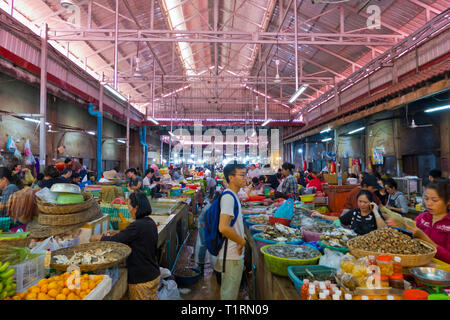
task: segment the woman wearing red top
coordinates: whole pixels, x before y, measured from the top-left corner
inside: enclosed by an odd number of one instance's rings
[[[322,185],[323,184],[327,182],[323,179],[323,175],[322,174],[318,174],[314,172],[313,172],[309,174],[310,178],[309,178],[310,180],[306,186],[306,188],[310,188],[314,187],[316,188],[316,192],[323,192]]]
[[[450,212],[449,208],[450,202],[450,179],[437,179],[428,185],[427,184],[424,200],[425,205],[428,210],[419,215],[415,220],[417,228],[408,227],[409,230],[413,232],[414,237],[418,238],[431,243],[435,245],[437,249],[436,258],[450,264]],[[391,219],[387,219],[387,224],[391,226],[395,226],[395,222]]]

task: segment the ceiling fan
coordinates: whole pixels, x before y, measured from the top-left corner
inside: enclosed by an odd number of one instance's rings
[[[420,125],[416,125],[414,119],[412,119],[411,125],[408,127],[412,129],[423,127],[431,127],[432,125],[433,124]]]
[[[276,76],[274,82],[276,83],[280,83],[281,81],[279,73],[279,67],[280,61],[281,60],[277,59],[278,51],[278,36],[277,38],[277,44],[275,56],[276,58],[275,62],[276,66],[276,71],[277,69]]]

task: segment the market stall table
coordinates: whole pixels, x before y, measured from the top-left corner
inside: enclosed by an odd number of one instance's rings
[[[323,184],[323,192],[327,195],[328,199],[328,206],[331,212],[342,212],[346,200],[349,194],[354,188],[359,185],[333,185]]]

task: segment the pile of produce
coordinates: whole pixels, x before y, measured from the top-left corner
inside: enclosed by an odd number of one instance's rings
[[[16,286],[16,285],[13,281],[14,269],[10,268],[10,263],[8,262],[1,262],[0,260],[0,300],[2,300],[12,296],[15,294]]]
[[[348,243],[353,247],[358,249],[383,253],[414,255],[425,254],[431,253],[433,251],[424,245],[419,241],[415,239],[412,239],[407,235],[395,229],[389,228],[381,228],[373,231],[365,235],[354,238]]]
[[[26,238],[29,234],[29,232],[25,232],[7,233],[2,233],[0,229],[0,242],[4,240],[22,239]]]
[[[105,254],[112,252],[112,248],[108,248],[104,250],[101,249],[89,250],[82,252],[77,252],[69,258],[65,255],[56,255],[52,258],[54,259],[54,263],[58,264],[69,265],[77,265],[102,264],[110,262],[115,261],[115,259]]]
[[[312,259],[318,257],[320,254],[320,252],[316,250],[306,246],[290,245],[274,245],[266,248],[265,251],[266,253],[280,258],[293,259]]]
[[[353,230],[347,229],[340,227],[338,227],[331,231],[324,231],[320,239],[320,240],[323,244],[328,245],[334,247],[347,247],[347,241],[357,236],[357,235]]]
[[[71,275],[76,275],[76,270],[71,273],[65,273],[59,276],[55,276],[47,279],[45,278],[39,281],[36,286],[32,286],[26,291],[15,295],[9,299],[16,300],[83,300],[90,292],[96,288],[99,283],[103,280],[103,275],[91,275],[86,274],[80,275],[80,280],[79,289],[76,289],[76,283],[73,279],[71,284],[68,280]],[[68,282],[71,287],[70,289],[68,286]]]
[[[15,265],[20,263],[26,259],[31,260],[40,255],[41,254],[35,254],[31,253],[30,249],[25,247],[0,246],[0,261],[4,263],[7,262],[11,265]]]
[[[271,240],[279,242],[289,242],[303,240],[303,235],[301,230],[295,228],[291,228],[278,223],[274,224],[276,225],[270,226],[266,226],[263,232],[258,234],[259,237],[264,239]]]
[[[175,270],[174,274],[178,276],[185,277],[192,277],[197,275],[197,273],[193,270],[189,268],[182,268],[184,269],[179,269]]]

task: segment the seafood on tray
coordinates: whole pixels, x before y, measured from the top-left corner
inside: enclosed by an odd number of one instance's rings
[[[334,247],[347,247],[347,241],[357,236],[357,234],[352,230],[341,227],[337,227],[333,230],[324,232],[321,237],[320,240],[323,244],[328,245]]]
[[[55,262],[56,264],[71,265],[81,265],[98,264],[102,264],[111,262],[115,260],[115,259],[105,256],[105,255],[113,250],[109,248],[104,250],[100,249],[90,250],[82,252],[76,252],[73,256],[69,258],[65,255],[58,255],[54,256]]]
[[[259,237],[263,239],[271,240],[279,242],[289,242],[303,240],[303,234],[301,230],[295,228],[291,228],[278,223],[274,223],[276,224],[272,226],[266,226],[263,232],[258,234]]]
[[[270,245],[265,250],[266,253],[277,257],[289,259],[312,259],[317,257],[321,254],[319,251],[312,248],[306,246],[292,245]]]

